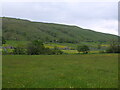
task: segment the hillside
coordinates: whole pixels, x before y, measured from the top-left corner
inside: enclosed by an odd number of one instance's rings
[[[38,22],[34,22],[26,20],[19,19],[13,18],[3,17],[2,20],[2,33],[3,37],[7,40],[15,40],[26,41],[38,39],[42,40],[46,42],[60,42],[73,43],[77,43],[83,41],[91,42],[95,41],[99,41],[104,42],[108,41],[112,39],[117,39],[117,36],[109,34],[106,34],[98,32],[93,31],[88,29],[84,29],[76,26],[72,26],[59,24],[47,23]]]

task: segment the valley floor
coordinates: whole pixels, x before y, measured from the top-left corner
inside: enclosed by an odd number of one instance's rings
[[[31,56],[25,55],[3,55],[3,88],[117,88],[118,80],[118,54],[89,54],[87,55],[35,55]]]

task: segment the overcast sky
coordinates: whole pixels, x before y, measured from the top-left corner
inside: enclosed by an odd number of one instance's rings
[[[90,29],[101,32],[115,34],[117,35],[118,33],[118,2],[68,2],[70,1],[64,2],[50,2],[46,1],[48,2],[6,2],[2,3],[2,16],[8,17],[12,17],[17,18],[26,19],[34,21],[43,22],[53,23],[57,23],[71,25],[76,25],[83,28]]]

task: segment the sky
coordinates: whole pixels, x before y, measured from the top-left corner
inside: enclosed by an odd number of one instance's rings
[[[70,25],[74,25],[87,29],[89,29],[100,32],[113,34],[118,35],[118,4],[117,0],[112,0],[104,2],[98,2],[97,0],[92,1],[84,0],[84,2],[80,0],[70,0],[52,1],[47,0],[43,1],[35,1],[30,0],[25,2],[25,0],[17,0],[19,1],[12,0],[11,2],[7,0],[4,0],[4,2],[2,2],[2,15],[0,16],[9,17],[18,18],[31,20],[32,21],[42,22],[53,23],[65,24]]]

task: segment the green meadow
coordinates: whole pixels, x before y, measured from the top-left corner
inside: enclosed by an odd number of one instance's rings
[[[35,22],[27,20],[14,18],[5,17],[1,17],[2,21],[2,37],[0,37],[2,41],[2,47],[0,47],[0,51],[2,51],[2,87],[5,88],[117,88],[118,86],[118,54],[114,54],[116,53],[120,53],[119,50],[118,46],[120,46],[118,43],[119,36],[98,32],[88,29],[84,29],[80,27],[77,26],[60,24],[51,23]],[[88,49],[84,48],[86,45]]]
[[[3,79],[3,88],[117,88],[118,80],[118,54],[88,54],[86,55],[3,55]]]

